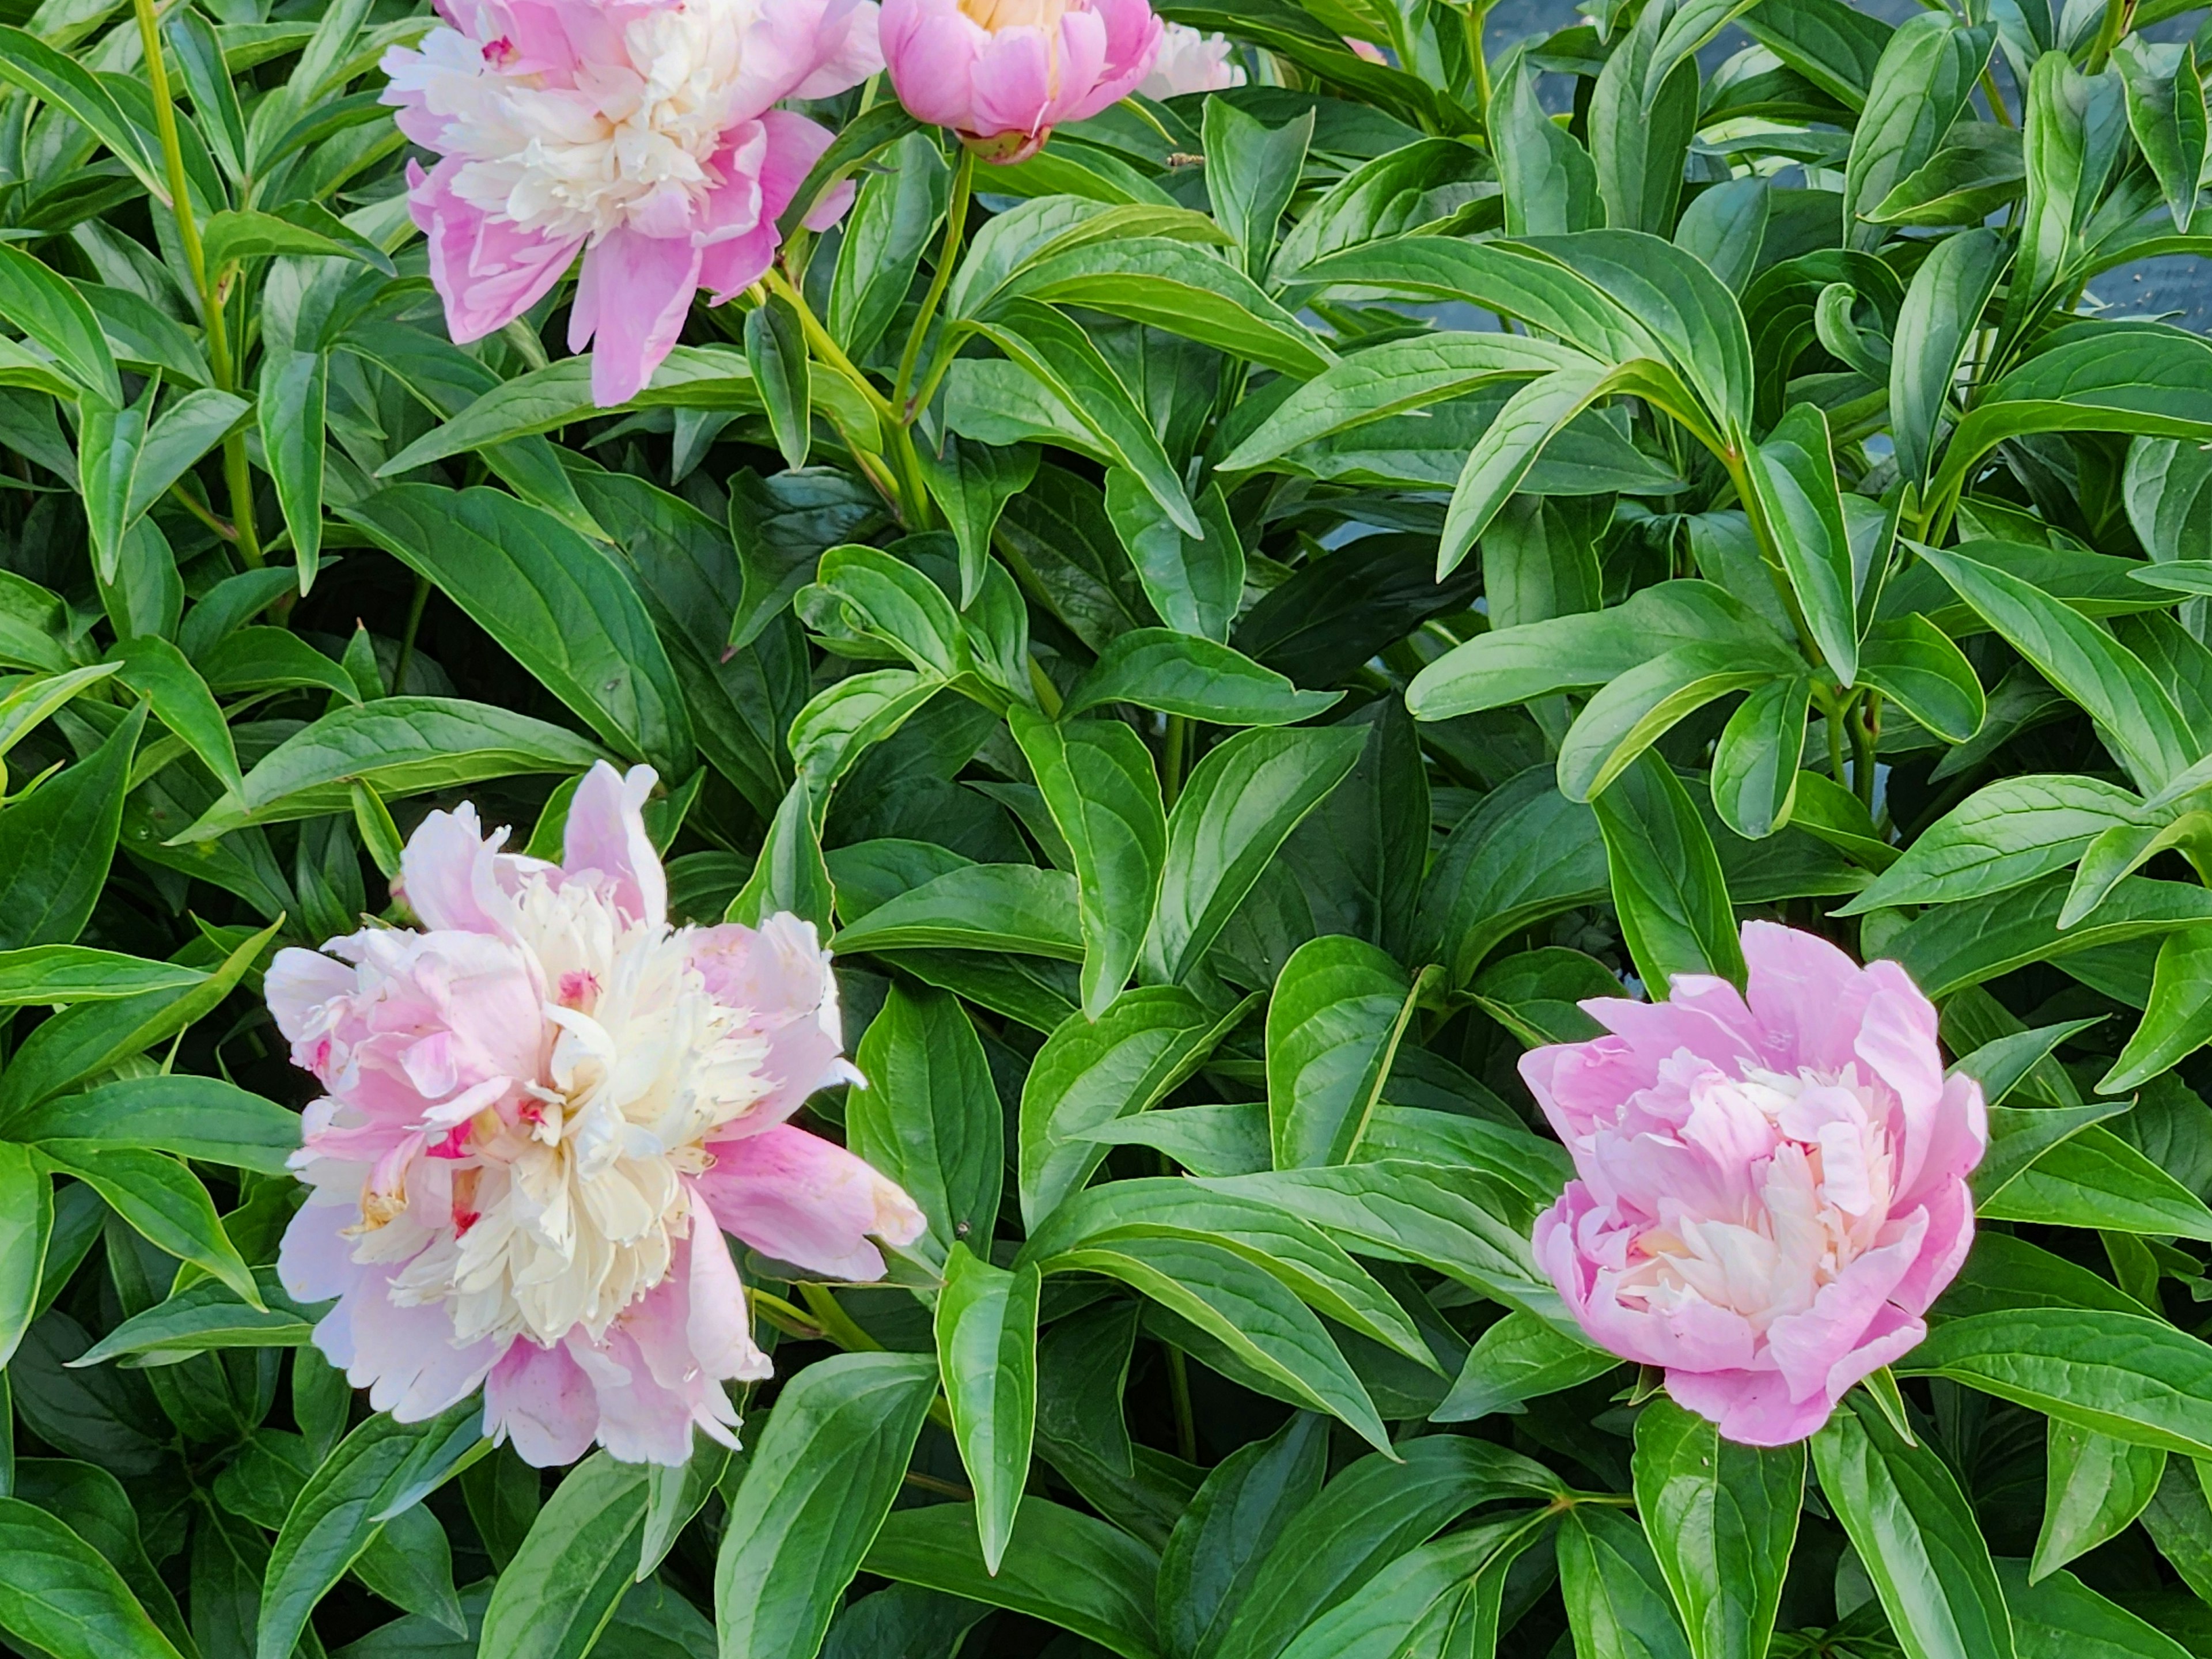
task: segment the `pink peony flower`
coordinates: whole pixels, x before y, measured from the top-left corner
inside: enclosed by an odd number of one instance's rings
[[[1814,935],[1756,921],[1742,929],[1748,996],[1716,977],[1677,975],[1666,1004],[1595,999],[1581,1006],[1611,1034],[1586,1042],[1539,1048],[1522,1057],[1522,1073],[1574,1160],[1578,1176],[1535,1226],[1535,1253],[1590,1338],[1610,1352],[1665,1370],[1668,1394],[1734,1440],[1759,1446],[1789,1443],[1816,1431],[1851,1385],[1915,1346],[1927,1334],[1922,1314],[1960,1269],[1973,1237],[1973,1213],[1966,1180],[1986,1147],[1986,1110],[1978,1083],[1944,1076],[1934,1008],[1893,962],[1860,966]]]
[[[434,1415],[483,1385],[486,1431],[538,1466],[573,1462],[595,1441],[624,1461],[683,1463],[696,1426],[731,1445],[738,1419],[722,1383],[769,1376],[724,1231],[775,1257],[835,1279],[876,1279],[886,1264],[866,1235],[910,1243],[925,1223],[908,1195],[850,1152],[785,1122],[815,1089],[860,1078],[843,1058],[835,983],[811,923],[780,915],[761,927],[669,927],[665,878],[639,811],[656,778],[642,766],[623,776],[602,762],[574,793],[560,865],[501,852],[507,831],[483,836],[472,806],[428,815],[407,844],[397,887],[423,929],[372,926],[315,951],[284,950],[267,973],[267,1000],[297,1062],[329,1091],[307,1109],[295,1170],[314,1190],[285,1234],[278,1268],[287,1291],[305,1301],[337,1300],[315,1328],[316,1346],[382,1409],[407,1422]]]
[[[985,160],[1006,164],[1026,159],[1041,149],[1053,125],[1096,115],[1135,89],[1152,66],[1164,29],[1146,0],[883,0],[880,42],[894,87],[906,108],[920,120],[952,128]]]
[[[1205,34],[1188,25],[1165,22],[1160,46],[1152,70],[1136,89],[1147,96],[1162,100],[1176,95],[1206,92],[1244,85],[1248,77],[1243,66],[1231,60],[1234,45],[1223,33]]]
[[[572,351],[594,341],[592,396],[602,407],[628,402],[676,343],[696,289],[706,288],[718,304],[760,279],[780,245],[775,222],[831,137],[820,125],[773,106],[783,99],[828,96],[880,69],[873,0],[438,0],[444,22],[414,48],[393,47],[382,62],[402,131],[442,158],[427,175],[410,163],[410,211],[428,240],[429,268],[455,342],[478,339],[525,312],[584,254],[568,330]],[[851,198],[848,190],[828,198],[806,221],[815,229],[834,222]]]

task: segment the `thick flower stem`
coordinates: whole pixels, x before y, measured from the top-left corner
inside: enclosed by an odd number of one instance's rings
[[[201,302],[210,364],[217,389],[235,392],[238,383],[237,366],[231,356],[223,297],[210,280],[191,196],[154,0],[134,0],[148,80],[180,246]],[[237,432],[223,440],[223,459],[237,545],[248,567],[259,568],[264,562],[253,519],[251,476],[243,432]]]
[[[1178,1455],[1186,1463],[1195,1463],[1198,1460],[1194,1412],[1185,1356],[1181,1350],[1169,1346],[1167,1352],[1169,1380],[1174,1411]]]
[[[949,197],[945,237],[931,281],[903,349],[894,385],[893,404],[902,422],[910,423],[919,410],[908,403],[908,393],[924,344],[957,259],[972,185],[975,154],[964,145],[961,145]],[[933,392],[937,377],[933,376],[929,384]]]

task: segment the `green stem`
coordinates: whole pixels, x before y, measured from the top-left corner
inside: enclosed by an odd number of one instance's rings
[[[1824,700],[1824,720],[1832,776],[1839,787],[1844,787],[1846,775],[1844,722],[1846,717],[1841,706],[1837,702]]]
[[[191,195],[154,0],[134,0],[149,85],[179,239],[190,275],[201,300],[210,364],[217,389],[234,392],[238,383],[237,368],[231,353],[224,304],[209,271]],[[224,470],[239,549],[248,567],[259,568],[264,562],[252,514],[251,477],[243,433],[235,433],[223,441]]]
[[[1179,795],[1183,778],[1190,734],[1190,721],[1187,717],[1171,714],[1168,717],[1162,769],[1162,789],[1164,805],[1171,809]]]
[[[2106,65],[2112,52],[2126,32],[2135,9],[2135,0],[2106,0],[2103,19],[2084,67],[2084,72],[2090,75],[2100,73]]]
[[[1198,1462],[1194,1421],[1186,1359],[1182,1351],[1170,1346],[1167,1350],[1170,1386],[1175,1417],[1178,1455],[1187,1464]]]
[[[392,689],[393,696],[404,695],[404,682],[416,647],[417,636],[431,586],[427,577],[418,575],[416,580],[396,660]]]
[[[1862,804],[1871,813],[1873,810],[1876,768],[1876,748],[1879,733],[1879,693],[1869,690],[1854,711],[1848,716],[1853,750],[1853,785]]]
[[[1493,94],[1483,36],[1488,7],[1486,3],[1466,5],[1461,12],[1476,102],[1474,112],[1487,131],[1488,109]]]
[[[762,278],[766,288],[790,303],[800,320],[803,333],[813,356],[849,382],[860,394],[877,417],[882,437],[898,473],[894,494],[907,528],[916,531],[928,529],[934,521],[933,508],[909,430],[898,420],[893,406],[854,363],[811,312],[802,294],[781,272],[772,268]]]
[[[804,1282],[797,1287],[811,1316],[828,1339],[850,1352],[879,1352],[883,1345],[869,1335],[854,1322],[826,1285]]]
[[[970,194],[975,159],[973,152],[963,143],[951,187],[944,240],[932,278],[902,351],[895,381],[892,402],[902,422],[910,423],[915,415],[908,398],[921,354],[958,256]]]

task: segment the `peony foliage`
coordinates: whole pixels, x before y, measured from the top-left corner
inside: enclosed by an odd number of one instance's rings
[[[2212,253],[2203,10],[2171,0],[1960,0],[1901,16],[1835,0],[1593,0],[1548,34],[1444,0],[49,0],[0,24],[0,1647],[55,1659],[2183,1659],[2212,1650],[2212,341],[2146,297]]]

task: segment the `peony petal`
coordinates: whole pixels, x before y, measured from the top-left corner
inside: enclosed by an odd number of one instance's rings
[[[696,1183],[722,1228],[769,1257],[844,1280],[871,1280],[882,1277],[886,1264],[867,1236],[872,1234],[898,1246],[914,1242],[926,1225],[921,1212],[903,1192],[851,1152],[804,1131],[781,1124],[743,1139],[709,1143],[715,1162]]]
[[[543,1349],[525,1339],[516,1339],[490,1371],[485,1384],[485,1431],[495,1443],[509,1443],[525,1462],[538,1468],[573,1463],[590,1448],[598,1431],[598,1397],[590,1380],[563,1345]]]
[[[666,881],[663,866],[645,830],[641,810],[659,779],[653,767],[639,764],[623,775],[604,760],[595,763],[574,793],[565,826],[562,869],[568,877],[595,871],[611,884],[617,908],[631,919],[658,929],[666,923]]]
[[[313,1197],[293,1215],[280,1243],[277,1264],[278,1279],[288,1295],[302,1303],[319,1303],[343,1296],[368,1271],[353,1260],[351,1242],[344,1230],[358,1219],[358,1209],[349,1193],[343,1202]]]
[[[1715,1423],[1723,1437],[1738,1443],[1765,1447],[1796,1443],[1817,1431],[1832,1413],[1833,1402],[1823,1394],[1796,1402],[1777,1372],[1741,1370],[1707,1373],[1670,1370],[1666,1374],[1666,1389],[1677,1404]]]
[[[1838,947],[1814,934],[1771,923],[1753,921],[1743,925],[1741,941],[1748,970],[1747,1003],[1771,1040],[1769,1065],[1790,1071],[1804,1066],[1836,1073],[1853,1060],[1860,1019],[1873,989],[1859,966]]]
[[[988,46],[991,37],[960,9],[955,0],[882,0],[879,37],[886,66],[900,100],[917,119],[962,131],[978,132],[974,86],[978,58]]]
[[[409,200],[411,216],[425,234],[430,277],[444,304],[448,332],[456,343],[466,343],[495,331],[526,312],[565,274],[581,243],[581,238],[562,239],[521,230],[506,219],[493,217],[453,194],[450,185],[460,162],[448,156],[428,176],[410,162]]]
[[[773,1376],[773,1364],[754,1342],[744,1288],[727,1245],[705,1200],[695,1195],[690,1234],[688,1244],[688,1304],[684,1341],[700,1368],[711,1378],[760,1381]]]
[[[647,237],[623,227],[611,233],[586,252],[571,314],[568,341],[572,351],[592,346],[592,394],[597,405],[610,409],[627,403],[642,389],[678,341],[697,286],[702,250],[685,237]]]

